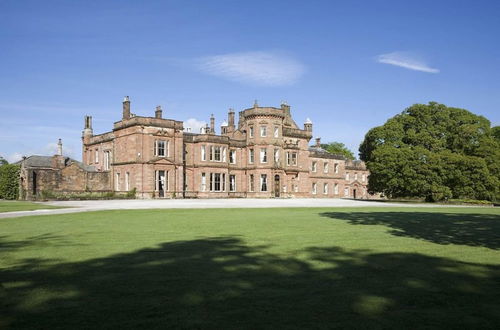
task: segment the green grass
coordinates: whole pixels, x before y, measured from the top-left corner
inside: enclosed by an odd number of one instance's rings
[[[74,329],[115,328],[269,329],[386,328],[401,329],[436,328],[499,329],[500,320],[500,210],[493,208],[378,208],[219,209],[110,211],[4,219],[0,219],[0,328]]]
[[[0,200],[0,212],[26,211],[36,210],[43,209],[50,209],[61,208],[59,207],[46,205],[38,203],[29,202],[23,201],[8,201]]]

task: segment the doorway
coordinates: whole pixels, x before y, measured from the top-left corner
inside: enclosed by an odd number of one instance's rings
[[[353,198],[356,199],[356,194],[357,190],[355,189],[353,189]]]
[[[35,198],[37,194],[37,175],[35,171],[33,171],[32,178],[32,193]]]
[[[156,183],[155,181],[156,190],[158,191],[158,197],[162,198],[165,197],[166,183],[166,171],[162,170],[158,170],[159,171],[156,171],[155,179]]]
[[[279,175],[275,175],[274,180],[274,197],[276,198],[280,197],[280,177]]]

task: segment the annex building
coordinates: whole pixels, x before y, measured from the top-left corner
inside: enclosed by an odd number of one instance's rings
[[[82,163],[62,156],[62,143],[58,154],[52,157],[32,156],[21,161],[21,188],[25,199],[35,199],[43,189],[63,193],[83,191],[113,192],[122,193],[134,190],[137,198],[253,198],[292,197],[330,198],[355,198],[366,199],[371,197],[367,192],[368,172],[363,162],[346,160],[343,156],[332,154],[321,148],[319,138],[310,146],[313,135],[313,124],[309,119],[300,128],[292,118],[290,106],[284,103],[279,107],[262,107],[255,103],[253,107],[240,111],[237,124],[234,111],[230,108],[227,119],[220,126],[220,134],[216,134],[215,117],[211,116],[209,124],[198,133],[188,132],[181,121],[163,118],[162,110],[159,105],[152,117],[137,116],[131,112],[129,96],[124,98],[121,120],[115,122],[111,131],[101,134],[93,134],[92,116],[85,116],[82,138]]]

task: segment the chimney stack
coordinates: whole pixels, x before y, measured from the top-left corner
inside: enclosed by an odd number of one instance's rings
[[[322,138],[318,137],[315,139],[316,143],[316,148],[321,148],[321,139]]]
[[[155,113],[155,118],[157,118],[161,119],[162,117],[162,110],[160,105],[159,104],[156,108]]]
[[[234,125],[235,113],[233,109],[231,108],[230,107],[228,114],[228,131],[232,132],[232,130],[233,132],[235,127]]]
[[[313,125],[312,121],[308,118],[307,118],[304,124],[304,130],[307,131],[312,132],[312,125]]]
[[[288,102],[284,101],[281,104],[281,108],[283,111],[285,115],[285,117],[291,118],[289,117],[291,117],[290,110],[290,106],[286,103]]]
[[[130,103],[129,96],[125,96],[124,98],[123,105],[123,120],[128,119],[130,119],[131,114],[130,111]]]
[[[91,136],[93,135],[92,124],[92,116],[84,116],[84,125],[83,136]]]
[[[58,146],[57,153],[57,155],[61,156],[63,155],[62,146],[62,140],[59,138],[57,146]]]
[[[211,114],[210,121],[210,132],[211,134],[215,134],[215,118],[213,114]]]

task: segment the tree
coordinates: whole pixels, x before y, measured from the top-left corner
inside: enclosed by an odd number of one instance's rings
[[[341,155],[348,159],[354,160],[355,158],[351,150],[348,149],[343,143],[337,142],[330,142],[326,144],[321,144],[320,147],[333,154]]]
[[[0,157],[0,166],[9,164],[8,161],[1,156]]]
[[[431,101],[428,105],[416,104],[390,119],[384,125],[370,129],[360,147],[360,158],[365,161],[370,172],[369,183],[369,191],[381,192],[394,197],[424,197],[428,200],[440,200],[448,198],[467,198],[492,200],[499,197],[500,169],[500,142],[493,137],[494,132],[487,119],[463,109],[448,107]]]
[[[496,127],[492,127],[492,134],[495,139],[500,143],[500,126],[494,126]]]

